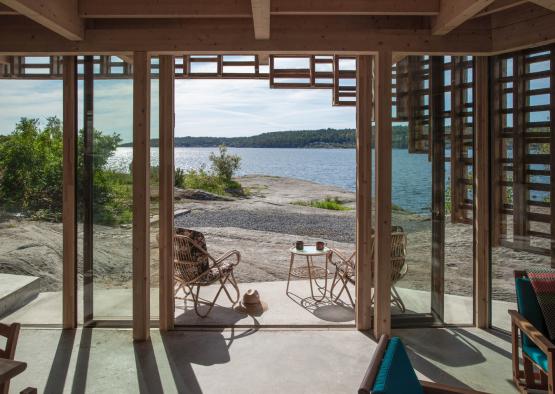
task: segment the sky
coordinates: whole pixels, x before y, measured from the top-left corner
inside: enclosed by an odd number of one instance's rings
[[[248,136],[266,132],[286,130],[332,128],[355,128],[355,107],[332,107],[332,89],[269,89],[269,80],[176,80],[175,91],[176,121],[175,136]],[[9,134],[21,117],[40,118],[43,125],[47,117],[55,115],[62,119],[62,80],[0,80],[0,134]],[[132,80],[96,80],[95,85],[95,127],[103,132],[120,134],[124,142],[130,142],[132,133]],[[157,137],[158,117],[157,80],[152,81],[152,104],[151,134],[153,138]],[[79,85],[80,116],[78,121],[82,126],[82,81]]]

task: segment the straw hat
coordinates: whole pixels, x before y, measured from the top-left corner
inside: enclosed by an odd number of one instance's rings
[[[261,301],[259,293],[256,289],[250,289],[245,292],[241,303],[236,309],[241,312],[245,313],[249,315],[259,316],[268,309],[267,303]]]

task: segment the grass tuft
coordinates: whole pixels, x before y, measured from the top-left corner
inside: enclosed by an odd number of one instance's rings
[[[294,205],[307,206],[315,208],[323,209],[340,211],[344,211],[351,210],[352,208],[345,206],[337,197],[331,198],[328,197],[323,200],[298,201],[290,203]]]

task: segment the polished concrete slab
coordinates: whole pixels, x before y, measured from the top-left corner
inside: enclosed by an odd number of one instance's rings
[[[28,369],[13,381],[11,389],[15,392],[31,384],[46,393],[260,393],[265,392],[286,393],[355,393],[376,346],[372,338],[353,329],[312,329],[308,330],[236,329],[204,331],[175,331],[165,334],[152,329],[150,342],[133,343],[129,329],[96,329],[65,331],[54,329],[22,329],[16,359],[28,362]],[[511,383],[510,344],[507,338],[477,329],[405,329],[394,331],[406,343],[411,360],[420,378],[449,384],[459,387],[470,387],[494,393],[516,393]]]

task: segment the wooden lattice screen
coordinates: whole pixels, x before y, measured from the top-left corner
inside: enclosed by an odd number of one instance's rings
[[[554,76],[555,46],[501,55],[492,59],[493,96],[492,105],[492,124],[494,152],[493,179],[494,183],[493,206],[493,243],[531,252],[551,256],[553,265],[555,256],[552,239],[555,234],[555,225],[553,212],[555,179],[553,147],[555,135],[553,119],[555,99]]]
[[[474,61],[472,57],[450,57],[445,60],[445,72],[451,76],[450,84],[446,85],[446,92],[449,92],[450,104],[449,116],[450,122],[449,134],[448,138],[450,143],[450,175],[451,221],[455,223],[464,223],[471,224],[473,215],[474,179],[473,175],[474,159],[473,155],[474,149]]]

